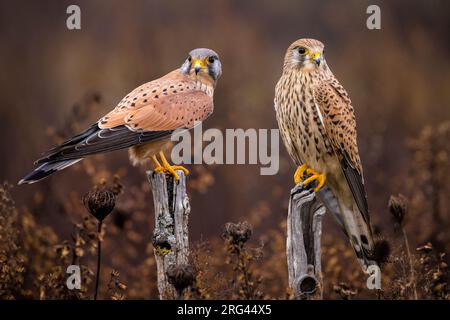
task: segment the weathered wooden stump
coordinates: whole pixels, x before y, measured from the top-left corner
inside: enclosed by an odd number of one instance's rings
[[[287,256],[289,280],[289,285],[293,292],[296,298],[301,299],[322,298],[321,250],[322,218],[326,211],[326,209],[318,199],[314,191],[300,183],[292,189],[289,204],[287,224]]]
[[[174,299],[183,299],[183,293],[176,290],[173,285],[169,282],[168,271],[176,267],[188,265],[189,250],[188,235],[188,221],[190,210],[189,200],[186,190],[186,177],[183,171],[179,170],[177,172],[180,177],[180,181],[176,181],[171,175],[166,177],[165,173],[155,173],[151,171],[147,171],[147,176],[150,183],[153,194],[155,213],[155,227],[152,240],[157,267],[157,284],[161,300]]]

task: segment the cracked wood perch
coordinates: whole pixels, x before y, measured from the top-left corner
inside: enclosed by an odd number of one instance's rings
[[[303,298],[322,297],[321,253],[320,242],[321,244],[322,222],[322,218],[326,211],[326,209],[316,196],[313,190],[300,183],[292,189],[289,204],[287,226],[287,256],[289,280],[289,286],[293,291],[296,298]]]
[[[188,238],[188,221],[190,210],[189,200],[186,190],[186,177],[183,171],[177,170],[180,180],[176,181],[172,176],[168,176],[164,173],[155,173],[152,171],[147,171],[147,176],[150,183],[153,195],[155,212],[155,227],[152,240],[157,268],[157,283],[160,299],[165,300],[169,299],[182,298],[182,293],[176,291],[169,281],[167,272],[173,267],[184,266],[188,264],[189,249]]]

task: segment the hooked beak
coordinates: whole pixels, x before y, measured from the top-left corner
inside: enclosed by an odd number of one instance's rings
[[[320,52],[314,52],[311,56],[311,62],[313,62],[318,66],[320,66],[321,60],[321,56]]]
[[[202,60],[194,60],[193,64],[195,73],[197,75],[200,71],[201,69],[205,68],[205,62]]]

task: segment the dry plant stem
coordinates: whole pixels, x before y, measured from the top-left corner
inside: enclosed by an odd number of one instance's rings
[[[410,251],[410,248],[408,238],[404,227],[402,226],[401,228],[404,240],[406,250],[410,267],[410,282],[412,286],[413,290],[414,298],[416,300],[418,300],[418,296],[416,286],[415,270],[414,269],[412,258]]]
[[[98,224],[98,233],[97,248],[98,246],[97,255],[97,264],[96,279],[95,292],[94,296],[94,300],[98,300],[97,299],[98,290],[100,277],[101,257],[101,242],[100,238],[101,230],[103,222],[101,219]]]
[[[243,248],[240,248],[238,255],[238,259],[237,262],[238,264],[236,269],[239,271],[243,278],[243,285],[241,288],[243,292],[243,295],[244,299],[250,300],[254,297],[253,296],[250,283],[250,277],[248,267],[248,262],[246,257],[245,256],[245,252],[243,252]]]
[[[322,229],[321,220],[326,211],[325,207],[319,202],[313,190],[306,188],[300,183],[291,190],[291,195],[289,203],[287,227],[287,253],[288,263],[289,285],[297,298],[307,299],[316,297],[322,299],[322,293],[321,254],[321,250],[320,246]]]
[[[176,181],[170,176],[166,177],[166,173],[155,173],[151,171],[146,172],[152,189],[155,211],[155,227],[152,240],[157,268],[157,282],[159,294],[161,300],[174,299],[183,299],[183,295],[178,296],[177,292],[169,282],[167,272],[170,267],[184,265],[188,264],[189,249],[188,240],[188,221],[190,210],[189,200],[186,190],[186,177],[183,171],[177,170],[180,180]]]
[[[245,264],[244,258],[240,258],[242,259],[241,264],[241,272],[243,273],[244,279],[244,283],[245,295],[246,299],[250,300],[252,297],[252,293],[250,289],[251,288],[250,283],[249,276],[248,272],[244,266]]]

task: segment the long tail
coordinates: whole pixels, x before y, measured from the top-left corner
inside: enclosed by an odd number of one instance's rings
[[[86,157],[94,154],[103,153],[126,148],[136,145],[163,139],[171,135],[172,130],[158,131],[134,131],[124,125],[121,125],[116,127],[101,129],[98,124],[94,124],[86,130],[47,152],[44,156],[35,162],[36,168],[19,182],[19,184],[32,183],[36,182],[54,173],[70,166]]]
[[[43,179],[58,171],[62,170],[82,160],[83,158],[78,159],[74,159],[61,161],[57,161],[44,163],[40,165],[18,182],[19,185],[24,184],[31,184]]]
[[[366,271],[369,266],[378,264],[373,260],[374,242],[371,227],[364,219],[356,203],[353,203],[352,207],[347,206],[336,198],[330,188],[327,187],[320,190],[319,195],[322,201],[328,209],[337,220],[341,226],[344,232],[348,237],[358,259],[361,264],[363,270]]]
[[[370,265],[374,265],[377,263],[373,260],[374,244],[371,228],[362,218],[359,210],[356,204],[351,207],[347,207],[343,204],[340,204],[341,211],[344,217],[346,233],[355,252],[365,272]]]

